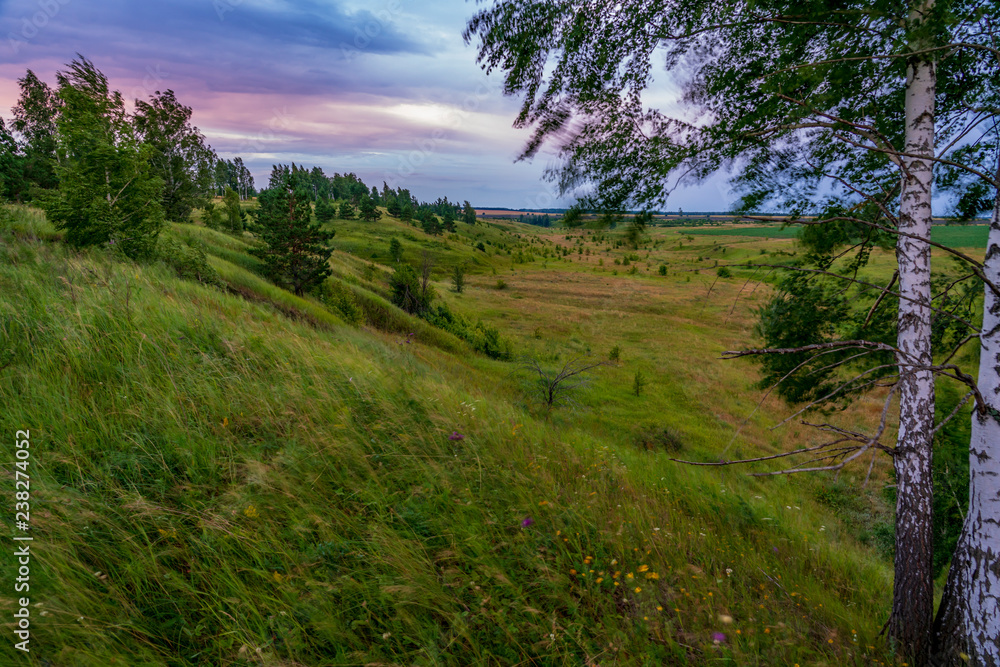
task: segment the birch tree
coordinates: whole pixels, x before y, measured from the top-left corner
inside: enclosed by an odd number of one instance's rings
[[[479,13],[469,23],[465,38],[479,37],[479,57],[485,68],[505,71],[505,93],[524,97],[515,125],[534,129],[523,156],[534,156],[547,141],[554,144],[564,164],[548,174],[566,192],[588,185],[583,197],[592,208],[660,207],[677,184],[707,176],[722,167],[734,168],[743,193],[740,210],[748,211],[767,203],[782,204],[793,217],[811,214],[810,222],[828,224],[824,244],[851,241],[862,263],[872,244],[895,238],[899,280],[878,290],[898,304],[895,344],[847,340],[858,356],[875,350],[895,356],[892,394],[899,396],[900,426],[892,453],[898,486],[894,596],[887,632],[918,665],[928,662],[933,602],[931,575],[931,461],[934,426],[934,375],[949,374],[958,381],[971,382],[957,370],[934,365],[932,315],[948,316],[931,302],[930,237],[934,168],[949,149],[968,142],[980,119],[961,98],[969,85],[960,69],[944,67],[951,78],[939,89],[942,63],[965,61],[991,52],[980,27],[996,11],[995,3],[893,3],[629,1],[610,6],[580,1],[536,2],[509,0]],[[656,72],[682,90],[682,100],[665,111],[650,106],[655,58],[663,58],[666,72]],[[811,469],[835,468],[881,444],[876,437],[856,438],[860,443],[836,464]],[[987,268],[972,261],[971,273],[992,289]],[[797,352],[828,353],[832,348],[822,346]],[[963,634],[972,631],[965,612]]]

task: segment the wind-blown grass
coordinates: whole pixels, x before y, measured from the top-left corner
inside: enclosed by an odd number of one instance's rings
[[[350,327],[309,299],[296,299],[212,252],[209,261],[228,285],[244,288],[250,298],[179,279],[165,265],[138,266],[97,250],[70,252],[34,223],[37,233],[16,232],[19,222],[0,224],[0,433],[32,430],[32,655],[36,664],[109,665],[271,665],[866,664],[887,654],[874,643],[892,589],[886,562],[838,530],[836,518],[798,480],[750,480],[738,472],[679,467],[657,452],[632,447],[628,429],[651,409],[616,395],[617,374],[630,378],[630,368],[611,369],[583,398],[604,405],[603,412],[535,417],[506,364]],[[660,370],[651,370],[654,414],[669,414],[687,455],[707,454],[732,432],[723,418],[707,414],[701,397],[730,380],[691,366],[691,376],[656,391]],[[475,306],[484,317],[504,312],[548,283],[543,274],[512,277],[512,288]],[[686,304],[687,344],[703,351],[708,331]],[[643,331],[643,323],[623,321],[594,340]],[[555,328],[565,312],[539,301]],[[451,306],[472,309],[467,296],[448,295]],[[536,325],[527,309],[513,331]],[[5,573],[16,563],[9,548],[0,559]],[[13,601],[6,595],[1,603],[9,620]],[[0,652],[13,663],[11,641]],[[579,299],[597,298],[581,286]]]

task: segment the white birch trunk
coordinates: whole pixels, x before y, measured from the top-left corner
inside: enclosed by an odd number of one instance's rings
[[[978,406],[972,417],[972,432],[970,444],[970,479],[969,506],[961,537],[955,553],[935,627],[935,652],[938,663],[948,665],[972,665],[980,667],[1000,667],[1000,298],[988,285],[985,291],[978,385],[985,405]],[[984,272],[993,285],[1000,284],[1000,192],[998,194],[991,221]]]
[[[978,385],[987,406],[973,414],[970,448],[970,489],[969,508],[964,532],[969,536],[968,569],[968,610],[964,625],[970,644],[970,655],[977,665],[1000,667],[1000,298],[987,286],[985,298]],[[995,285],[1000,284],[1000,198],[992,217],[987,253],[986,276]]]
[[[900,280],[900,294],[897,342],[900,398],[900,421],[895,458],[897,485],[895,569],[893,607],[888,626],[889,635],[898,642],[900,650],[921,667],[928,661],[933,616],[932,549],[932,434],[934,423],[934,379],[932,371],[931,319],[930,247],[928,241],[900,235],[897,242],[897,258]],[[931,228],[932,160],[934,153],[934,124],[936,73],[933,61],[913,57],[908,67],[905,106],[905,152],[911,155],[902,159],[903,181],[899,223],[900,232],[929,240]],[[914,12],[926,11],[933,3],[924,1]],[[917,24],[921,19],[918,12],[910,18]]]

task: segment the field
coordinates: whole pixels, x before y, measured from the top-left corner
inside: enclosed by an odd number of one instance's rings
[[[165,237],[204,254],[206,284],[179,277],[176,265],[128,263],[103,250],[70,251],[38,211],[12,206],[0,218],[1,431],[31,429],[34,560],[31,664],[84,665],[872,665],[898,662],[878,633],[889,611],[891,522],[886,459],[875,459],[871,484],[861,489],[870,460],[834,476],[750,477],[778,467],[694,467],[671,459],[706,462],[761,456],[816,442],[821,435],[796,420],[772,430],[791,408],[758,388],[755,366],[719,355],[753,343],[754,310],[771,292],[767,269],[743,267],[720,279],[717,268],[797,253],[794,239],[745,232],[655,229],[639,250],[622,245],[619,233],[541,229],[515,223],[460,225],[458,233],[434,237],[399,221],[334,221],[336,299],[298,298],[264,282],[247,250],[252,241],[189,224],[172,224]],[[388,304],[389,242],[395,236],[404,246],[403,262],[433,261],[438,304],[496,327],[518,353],[508,362],[477,354],[468,342]],[[550,370],[576,359],[604,361],[565,405],[550,410],[540,402],[537,381],[517,360],[528,354]],[[839,423],[869,428],[879,421],[881,397],[871,396],[838,415]],[[449,277],[457,265],[469,271],[466,291],[451,292]],[[870,275],[891,273],[891,253],[875,256]],[[8,572],[15,562],[8,549],[0,561]],[[0,663],[14,664],[8,641]]]
[[[932,240],[943,245],[960,248],[981,248],[985,250],[989,226],[978,224],[976,225],[935,225],[932,229]],[[777,225],[767,225],[765,226],[737,226],[721,228],[689,228],[684,231],[692,235],[748,237],[761,238],[797,238],[800,228],[795,226],[784,227]]]

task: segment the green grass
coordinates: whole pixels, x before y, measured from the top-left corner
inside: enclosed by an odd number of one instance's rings
[[[481,233],[492,249],[461,295],[448,292],[443,270],[436,288],[450,308],[497,325],[525,351],[556,365],[578,354],[604,355],[616,343],[623,349],[620,363],[600,370],[578,394],[579,408],[545,412],[518,367],[472,354],[466,347],[346,325],[320,302],[287,294],[258,277],[239,240],[189,225],[171,228],[176,237],[201,243],[227,289],[181,280],[165,264],[134,265],[100,250],[70,251],[34,211],[10,208],[0,224],[0,431],[32,430],[32,653],[18,664],[95,665],[542,665],[597,664],[861,665],[891,659],[877,635],[889,607],[891,569],[876,549],[859,544],[818,495],[828,484],[821,478],[749,479],[742,470],[691,468],[667,460],[675,453],[639,445],[640,427],[650,420],[671,429],[683,458],[716,458],[754,405],[752,368],[717,360],[719,350],[746,340],[751,308],[767,290],[742,290],[745,278],[721,279],[706,300],[715,273],[692,274],[718,257],[751,256],[757,247],[684,246],[668,233],[634,276],[611,274],[625,251],[586,241],[593,254],[555,259],[552,249],[571,243],[559,231],[467,227],[446,247],[393,221],[373,224],[370,242],[359,223],[338,223],[336,268],[359,297],[378,304],[365,243],[377,249],[388,235],[410,233],[407,261],[425,247],[445,266],[475,256],[468,243]],[[744,427],[731,456],[768,452],[815,436],[797,427],[778,435],[768,430],[769,418],[784,408],[772,400]],[[650,379],[641,399],[629,394],[636,369]],[[875,419],[866,402],[856,409],[859,424]],[[506,291],[492,289],[494,268],[511,285]],[[14,571],[10,549],[0,559],[4,573]],[[669,276],[655,276],[658,262],[670,262]],[[9,640],[0,651],[7,663],[15,660]]]
[[[988,229],[988,225],[935,225],[932,229],[932,240],[943,245],[959,248],[986,248]],[[720,228],[686,228],[680,233],[698,236],[725,236],[782,239],[797,238],[800,228],[796,226],[783,227],[776,225]]]

